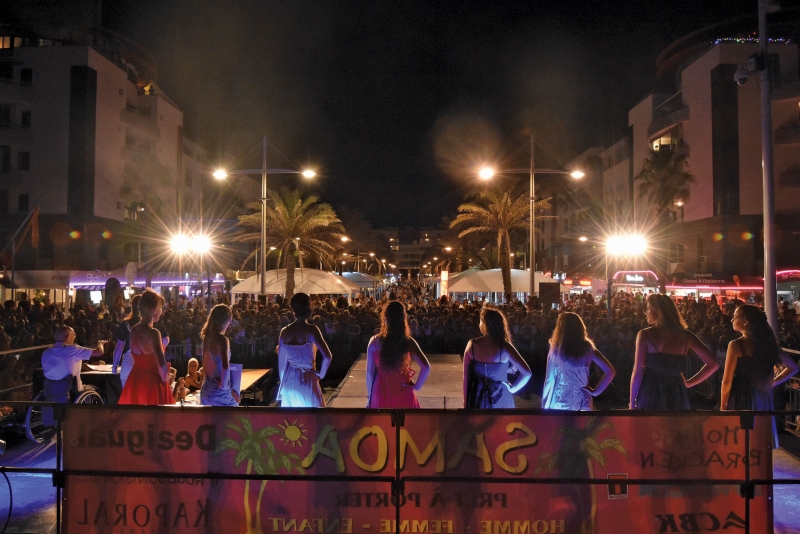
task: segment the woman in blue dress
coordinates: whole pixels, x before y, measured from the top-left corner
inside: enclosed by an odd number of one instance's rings
[[[225,305],[216,305],[212,310],[202,330],[202,357],[205,379],[201,387],[200,400],[202,405],[219,406],[238,406],[240,401],[238,392],[231,387],[230,378],[230,344],[228,339],[224,334],[230,325],[232,318],[231,308]]]
[[[688,389],[697,385],[711,377],[719,369],[719,364],[712,353],[699,338],[689,331],[674,302],[669,296],[661,294],[650,294],[647,298],[646,318],[651,327],[641,330],[637,335],[635,347],[635,357],[630,389],[630,408],[649,410],[690,410]],[[691,378],[686,379],[683,374],[688,351],[691,350],[704,362],[704,366]]]
[[[510,341],[510,335],[506,318],[502,312],[492,307],[483,307],[480,317],[480,330],[483,335],[469,341],[464,354],[463,365],[463,381],[464,407],[468,409],[515,408],[513,396],[525,386],[532,374],[530,368]],[[507,379],[510,366],[521,372],[513,385]]]
[[[735,310],[732,320],[733,329],[743,335],[728,344],[721,388],[721,410],[761,410],[770,411],[774,409],[773,388],[788,380],[799,370],[796,362],[782,351],[763,311],[752,305],[742,305]],[[773,417],[773,433],[777,447],[777,433]],[[775,373],[776,368],[780,368],[779,373]]]
[[[542,402],[542,409],[581,411],[594,409],[593,398],[601,394],[609,386],[615,375],[615,368],[596,347],[587,335],[585,326],[580,316],[571,312],[565,312],[559,315],[550,343]],[[603,377],[594,389],[589,387],[590,366],[594,362],[604,373]]]

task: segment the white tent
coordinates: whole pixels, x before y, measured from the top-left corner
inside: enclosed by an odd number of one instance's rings
[[[459,276],[455,281],[451,281],[448,291],[453,293],[460,292],[503,292],[503,286],[501,269],[482,270]],[[511,269],[511,280],[512,292],[529,292],[530,284],[529,270]],[[540,272],[536,272],[535,277],[536,293],[539,293],[539,283],[554,283],[554,280]],[[561,283],[560,288],[560,292],[568,292],[568,288]]]
[[[295,293],[320,294],[351,294],[361,291],[359,286],[340,276],[330,272],[307,268],[297,268],[294,275],[295,281]],[[286,286],[286,269],[270,270],[266,274],[266,294],[284,294]],[[260,294],[260,274],[248,278],[230,289],[232,293],[239,293]]]
[[[374,289],[381,284],[380,280],[366,273],[352,272],[346,272],[341,275],[348,280],[361,288]]]

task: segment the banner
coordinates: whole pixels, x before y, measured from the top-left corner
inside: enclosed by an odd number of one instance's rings
[[[737,416],[690,413],[678,416],[577,416],[525,412],[407,411],[401,426],[392,427],[392,413],[363,410],[313,410],[221,408],[157,408],[70,406],[64,425],[64,468],[68,471],[64,496],[64,532],[98,533],[281,532],[357,533],[400,532],[501,534],[739,531],[744,527],[745,503],[738,491],[748,463],[751,478],[771,478],[771,421],[757,417],[749,455],[745,452],[743,431]],[[760,485],[751,504],[752,533],[772,532],[770,492]],[[207,473],[293,475],[300,480],[210,480],[197,477]],[[393,496],[391,482],[397,466],[404,481],[404,493]],[[689,478],[731,483],[723,485],[669,485]],[[556,482],[591,478],[607,479],[608,484],[594,485]],[[655,479],[655,485],[629,485],[631,479]],[[80,476],[69,471],[91,471],[109,476]],[[153,473],[181,473],[174,477],[158,478]],[[401,506],[400,525],[396,524],[395,505]],[[396,441],[399,437],[400,464],[396,466]]]

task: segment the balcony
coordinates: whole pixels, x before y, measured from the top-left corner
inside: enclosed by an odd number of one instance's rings
[[[772,96],[772,100],[777,100],[790,99],[800,97],[800,78],[794,78],[782,81],[781,85],[773,90]]]
[[[689,120],[690,116],[688,106],[684,105],[670,112],[668,112],[654,119],[648,128],[648,137],[652,138],[666,131],[676,124]]]
[[[12,124],[0,124],[0,144],[10,143],[29,144],[32,142],[32,131],[28,128],[24,129]]]
[[[0,80],[0,100],[11,100],[17,102],[33,102],[35,95],[35,90],[32,85],[16,83],[10,80]]]
[[[790,144],[795,143],[800,143],[800,123],[793,121],[782,124],[775,132],[774,137],[774,141],[776,145]]]
[[[121,118],[122,122],[133,126],[156,138],[160,138],[160,130],[156,123],[148,117],[142,115],[134,111],[127,109],[123,109],[121,112]]]

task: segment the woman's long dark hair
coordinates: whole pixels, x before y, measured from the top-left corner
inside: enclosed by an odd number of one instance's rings
[[[753,356],[757,359],[759,369],[763,372],[767,372],[771,373],[774,366],[780,364],[780,356],[781,350],[778,344],[777,339],[767,320],[765,313],[755,306],[746,304],[739,307],[737,310],[748,323],[747,330],[748,336],[753,341],[754,352]]]
[[[232,312],[231,308],[224,304],[220,304],[213,307],[201,332],[204,347],[208,346],[208,344],[212,344],[216,346],[219,344],[219,339],[222,335],[220,331],[225,322],[232,318]]]
[[[596,350],[594,345],[587,335],[585,325],[580,316],[572,312],[564,312],[558,316],[555,328],[550,341],[551,350],[555,351],[564,358],[573,359],[578,359],[584,356],[590,350]]]
[[[382,340],[380,354],[381,365],[389,369],[402,368],[406,363],[405,357],[408,352],[408,341],[410,334],[405,307],[400,301],[390,301],[383,310],[381,316],[381,328],[379,336]]]
[[[494,345],[501,347],[511,339],[505,314],[501,311],[488,305],[481,310],[480,319],[483,323],[486,329],[486,333]]]
[[[137,324],[141,321],[140,306],[139,306],[141,295],[134,295],[131,300],[131,310],[127,317],[123,320],[129,321],[131,328]]]

